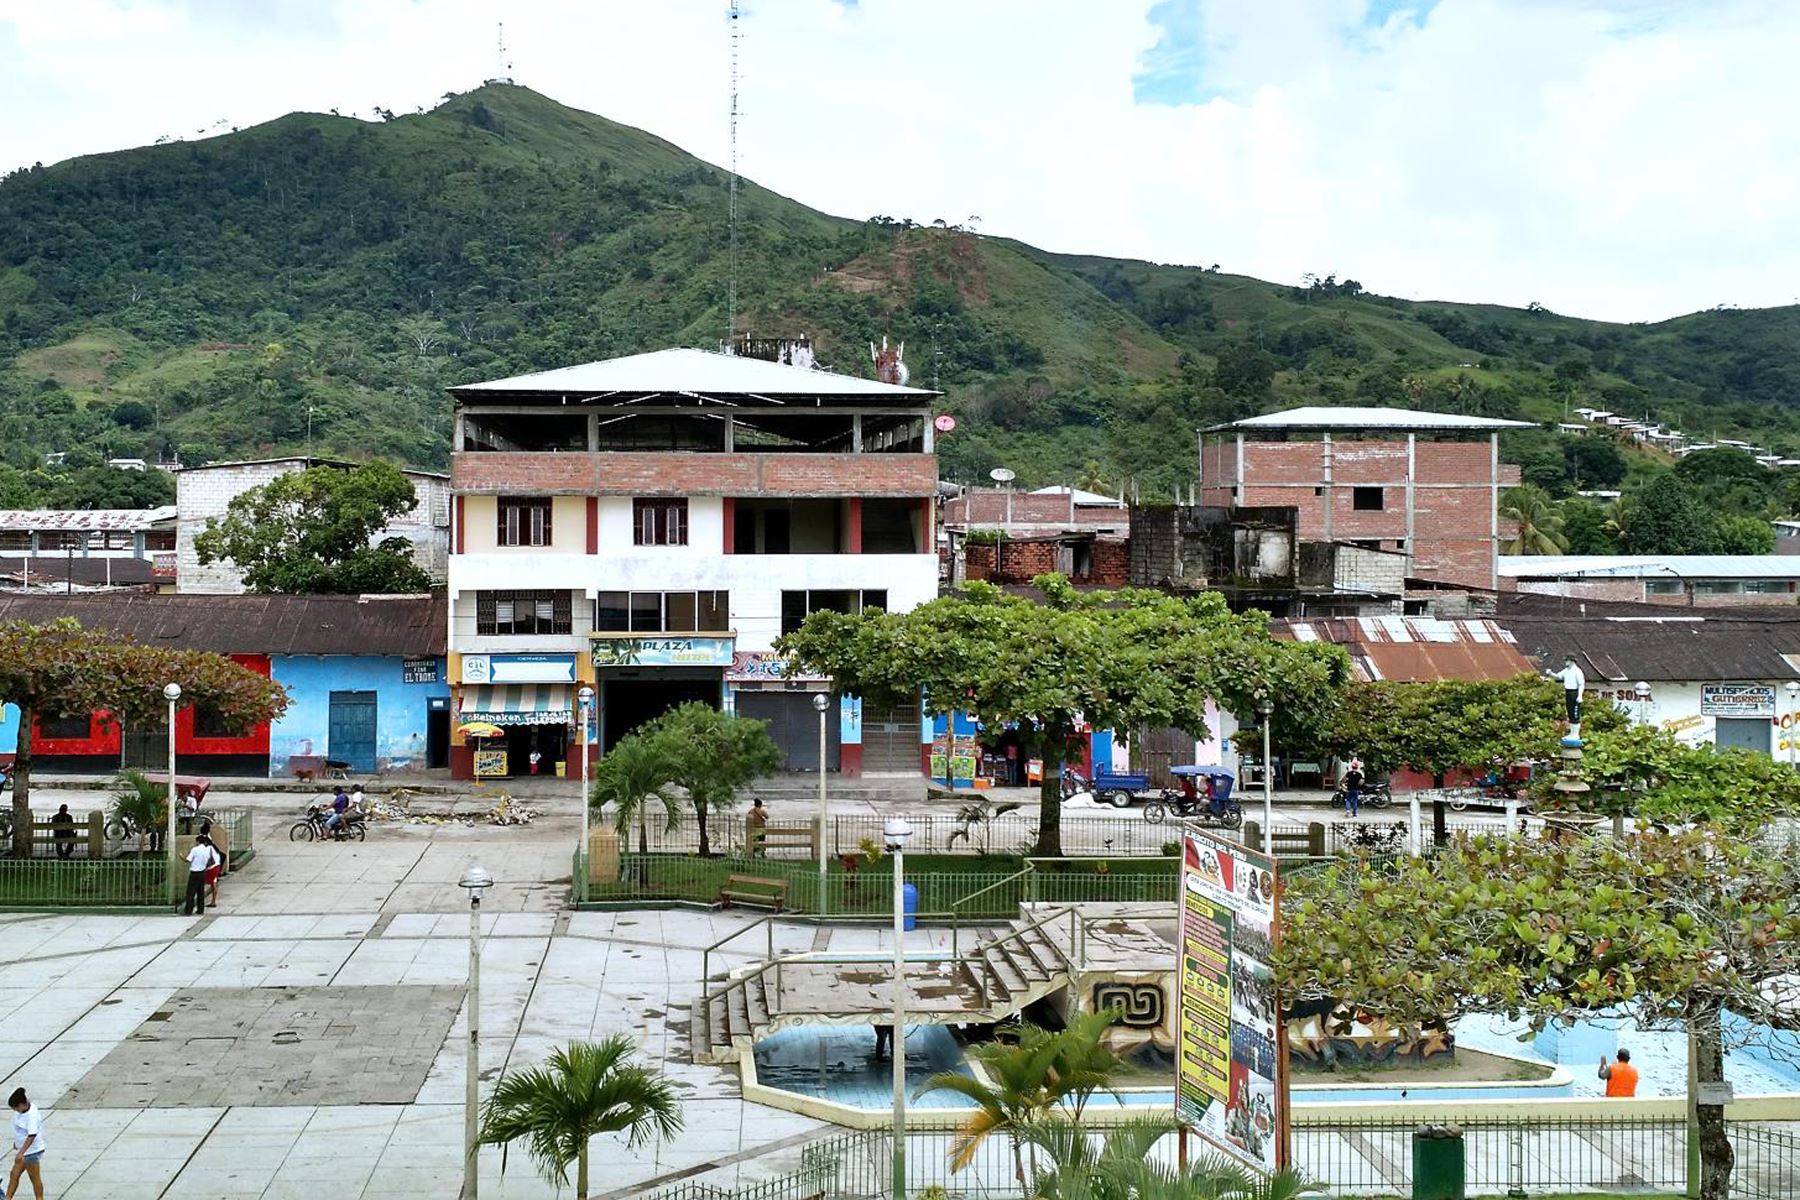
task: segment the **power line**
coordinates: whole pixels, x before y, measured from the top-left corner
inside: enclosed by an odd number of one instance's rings
[[[731,0],[728,11],[730,54],[729,150],[730,179],[728,193],[728,316],[727,345],[735,344],[736,327],[738,251],[738,216],[739,180],[737,147],[739,108],[738,104],[739,54],[741,15],[738,0]]]

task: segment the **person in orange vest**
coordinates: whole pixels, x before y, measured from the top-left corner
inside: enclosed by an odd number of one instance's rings
[[[1615,1061],[1610,1063],[1603,1055],[1597,1076],[1606,1083],[1605,1092],[1606,1097],[1630,1098],[1635,1096],[1638,1080],[1638,1072],[1630,1063],[1630,1052],[1626,1049],[1619,1049]]]

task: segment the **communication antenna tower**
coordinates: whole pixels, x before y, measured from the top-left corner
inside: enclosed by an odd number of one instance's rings
[[[511,83],[510,65],[507,59],[506,50],[504,43],[504,25],[501,21],[497,26],[497,81]]]
[[[736,332],[739,182],[737,148],[739,108],[738,103],[738,68],[741,33],[741,13],[738,0],[731,0],[728,11],[730,55],[729,148],[730,178],[728,192],[728,319],[727,344],[734,344]]]

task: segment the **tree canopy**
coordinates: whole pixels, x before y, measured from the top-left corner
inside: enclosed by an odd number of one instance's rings
[[[808,669],[830,675],[839,689],[879,705],[914,704],[922,693],[932,712],[969,711],[989,730],[1015,727],[1032,755],[1044,759],[1038,854],[1060,856],[1060,767],[1076,752],[1073,742],[1083,723],[1128,734],[1171,727],[1205,738],[1207,702],[1247,718],[1262,696],[1274,702],[1276,737],[1312,739],[1348,675],[1348,659],[1337,646],[1273,641],[1261,614],[1233,615],[1215,592],[1186,597],[1145,590],[1078,592],[1059,575],[1035,579],[1042,599],[1013,595],[989,584],[973,583],[903,614],[869,611],[854,615],[818,611],[777,646]]]
[[[662,805],[666,822],[672,828],[680,806],[672,789],[680,789],[696,818],[701,856],[711,854],[709,819],[731,808],[746,785],[781,768],[783,754],[768,733],[766,722],[724,713],[704,703],[690,702],[672,709],[624,736],[598,764],[589,799],[597,807],[614,804],[613,822],[623,835],[634,822],[639,828],[640,850],[647,850],[646,814],[653,800]]]
[[[413,484],[401,469],[381,459],[351,467],[318,465],[284,475],[233,498],[223,519],[213,518],[194,542],[202,564],[228,559],[242,572],[245,585],[252,592],[291,594],[393,594],[422,592],[430,588],[430,579],[414,560],[410,541],[396,536],[374,540],[395,519],[414,510],[418,502]]]

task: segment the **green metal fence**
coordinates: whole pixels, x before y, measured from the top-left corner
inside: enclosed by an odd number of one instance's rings
[[[48,859],[0,859],[0,907],[33,909],[167,906],[170,894],[170,870],[166,859],[158,858],[138,859],[64,860]]]

